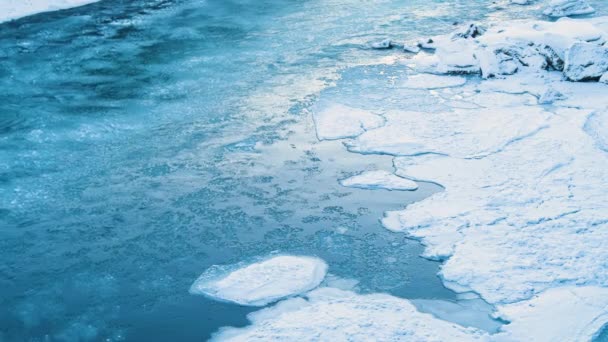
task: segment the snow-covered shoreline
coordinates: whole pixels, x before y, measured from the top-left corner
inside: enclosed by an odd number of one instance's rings
[[[2,0],[0,3],[0,23],[13,20],[40,13],[67,9],[81,6],[100,1],[98,0],[47,0],[43,1],[37,0]]]
[[[589,341],[608,323],[608,249],[608,205],[606,201],[608,178],[608,85],[603,83],[607,71],[608,17],[584,19],[561,19],[555,22],[535,21],[515,21],[488,28],[473,35],[466,29],[425,41],[433,44],[402,63],[413,71],[400,86],[424,91],[450,108],[444,112],[402,110],[373,113],[382,116],[384,124],[365,125],[370,113],[356,109],[348,111],[343,103],[336,120],[356,123],[356,130],[331,121],[331,106],[322,106],[323,120],[316,120],[317,131],[343,141],[351,152],[394,155],[395,175],[408,179],[435,182],[445,187],[445,191],[411,205],[404,210],[387,213],[382,223],[389,229],[420,240],[426,246],[425,257],[444,262],[440,275],[446,285],[457,292],[475,292],[497,309],[494,316],[508,322],[495,333],[459,326],[410,309],[410,301],[384,295],[372,296],[328,289],[316,290],[302,298],[288,300],[251,316],[252,325],[246,328],[222,330],[216,337],[220,339],[249,340],[296,336],[301,339],[359,339],[363,337],[384,340]],[[450,74],[479,74],[482,79],[465,77]]]

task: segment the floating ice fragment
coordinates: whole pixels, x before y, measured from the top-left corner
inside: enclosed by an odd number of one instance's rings
[[[193,294],[201,294],[219,300],[227,301],[250,306],[263,306],[286,297],[297,295],[311,290],[318,286],[323,280],[327,271],[327,264],[321,259],[314,257],[282,255],[245,265],[241,264],[226,266],[213,266],[204,272],[192,285],[189,292]]]
[[[436,75],[423,73],[409,76],[401,85],[406,88],[419,89],[434,89],[454,87],[460,86],[466,83],[466,78],[462,77],[453,77],[440,75]]]
[[[552,0],[548,7],[542,13],[546,15],[552,17],[560,17],[580,15],[584,15],[594,13],[595,11],[586,1],[582,0]]]
[[[380,189],[395,190],[412,191],[417,189],[418,187],[417,183],[411,180],[401,177],[389,172],[381,170],[375,171],[367,171],[340,181],[341,185],[348,187],[367,189]]]
[[[378,127],[384,125],[384,119],[379,115],[374,114],[368,111],[339,104],[334,103],[324,106],[313,112],[313,117],[318,138],[321,140],[332,140],[355,137],[365,132],[365,130]]]

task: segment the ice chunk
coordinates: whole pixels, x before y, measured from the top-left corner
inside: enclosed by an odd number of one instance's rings
[[[390,39],[385,39],[383,40],[378,42],[374,42],[370,44],[370,47],[373,49],[389,49],[393,47],[392,43]]]
[[[367,171],[351,177],[341,180],[340,182],[343,186],[366,189],[379,189],[412,191],[417,189],[418,187],[417,183],[411,180],[401,177],[389,172],[381,170],[375,171]]]
[[[2,0],[0,3],[0,22],[3,22],[43,12],[53,11],[81,6],[99,1],[100,0],[46,0],[42,1],[38,0],[37,1],[13,0]]]
[[[564,71],[565,76],[570,80],[574,81],[597,80],[605,73],[608,72],[608,48],[594,44],[583,42],[575,42],[568,50],[566,57]]]
[[[552,0],[547,8],[542,12],[546,15],[552,17],[560,17],[582,15],[594,13],[595,11],[586,1],[582,0]]]
[[[400,85],[406,88],[421,89],[433,89],[453,87],[460,86],[466,83],[466,78],[462,77],[452,77],[439,75],[427,74],[416,74],[416,75],[407,76],[409,77]]]
[[[297,295],[311,290],[318,286],[323,280],[327,271],[327,265],[323,260],[314,257],[282,255],[273,257],[246,265],[241,264],[226,266],[213,266],[204,272],[192,285],[190,289],[190,294],[201,294],[219,300],[232,302],[243,305],[256,306],[263,306],[286,297]]]
[[[307,341],[433,341],[478,341],[487,339],[488,335],[477,329],[464,327],[435,318],[431,315],[418,312],[409,301],[383,294],[358,295],[352,292],[331,288],[320,288],[307,294],[308,300],[294,298],[281,302],[274,307],[262,310],[248,315],[252,325],[242,328],[223,328],[213,339],[220,341],[268,341],[272,340]]]
[[[608,84],[608,72],[605,73],[600,77],[599,82],[601,83]]]
[[[564,99],[564,95],[558,91],[553,88],[549,87],[544,93],[542,93],[538,100],[539,105],[540,104],[551,104],[556,101]]]
[[[379,127],[384,124],[384,119],[379,115],[374,114],[368,111],[336,103],[332,103],[327,105],[322,106],[313,112],[313,117],[315,124],[317,135],[320,140],[332,140],[358,136],[368,129]]]

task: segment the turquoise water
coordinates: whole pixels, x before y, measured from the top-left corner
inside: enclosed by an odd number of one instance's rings
[[[247,324],[245,314],[253,310],[189,295],[188,287],[209,265],[237,262],[276,251],[320,256],[328,262],[331,274],[358,280],[361,292],[386,292],[408,298],[455,299],[437,278],[438,264],[418,257],[423,248],[416,242],[383,229],[378,221],[384,210],[398,209],[442,189],[426,183],[416,192],[368,191],[342,188],[336,180],[366,169],[390,169],[390,157],[349,155],[338,142],[317,143],[308,112],[324,88],[322,99],[354,97],[340,82],[361,80],[373,74],[380,83],[382,67],[345,68],[371,63],[395,53],[367,50],[366,43],[385,37],[405,39],[448,30],[455,21],[476,20],[499,15],[483,6],[487,1],[130,1],[108,0],[76,9],[43,14],[0,25],[0,260],[0,341],[47,340],[204,340],[221,326]],[[511,18],[531,15],[517,8],[497,13]],[[383,105],[381,99],[361,97],[361,106]]]

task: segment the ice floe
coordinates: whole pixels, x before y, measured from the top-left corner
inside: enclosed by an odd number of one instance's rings
[[[100,0],[43,0],[45,1],[37,0],[2,0],[0,3],[0,22],[3,22],[43,12],[53,11],[81,6],[99,1]]]
[[[307,294],[306,298],[294,298],[281,302],[275,306],[253,313],[248,316],[252,324],[244,328],[223,328],[213,339],[223,341],[265,341],[274,340],[297,341],[435,341],[476,341],[483,340],[488,336],[483,332],[473,328],[465,328],[459,325],[438,319],[428,314],[420,313],[409,301],[383,294],[360,295],[353,292],[330,288],[320,288]]]
[[[582,15],[591,14],[596,11],[584,0],[552,0],[547,8],[542,13],[546,15],[552,17],[560,17]]]
[[[320,105],[313,113],[313,117],[318,138],[321,140],[332,140],[358,136],[366,130],[380,126],[384,123],[384,119],[380,116],[368,111],[351,107],[344,105],[335,103]]]
[[[348,187],[367,189],[377,189],[398,190],[409,191],[416,190],[418,187],[417,183],[411,180],[401,177],[389,172],[381,170],[375,171],[367,171],[340,181],[341,185]]]
[[[263,306],[272,302],[288,297],[304,293],[317,287],[323,280],[327,271],[327,264],[322,260],[315,257],[281,255],[248,264],[241,264],[226,266],[214,266],[205,271],[192,285],[190,289],[190,294],[201,294],[219,300],[232,302],[243,305],[256,306]]]

